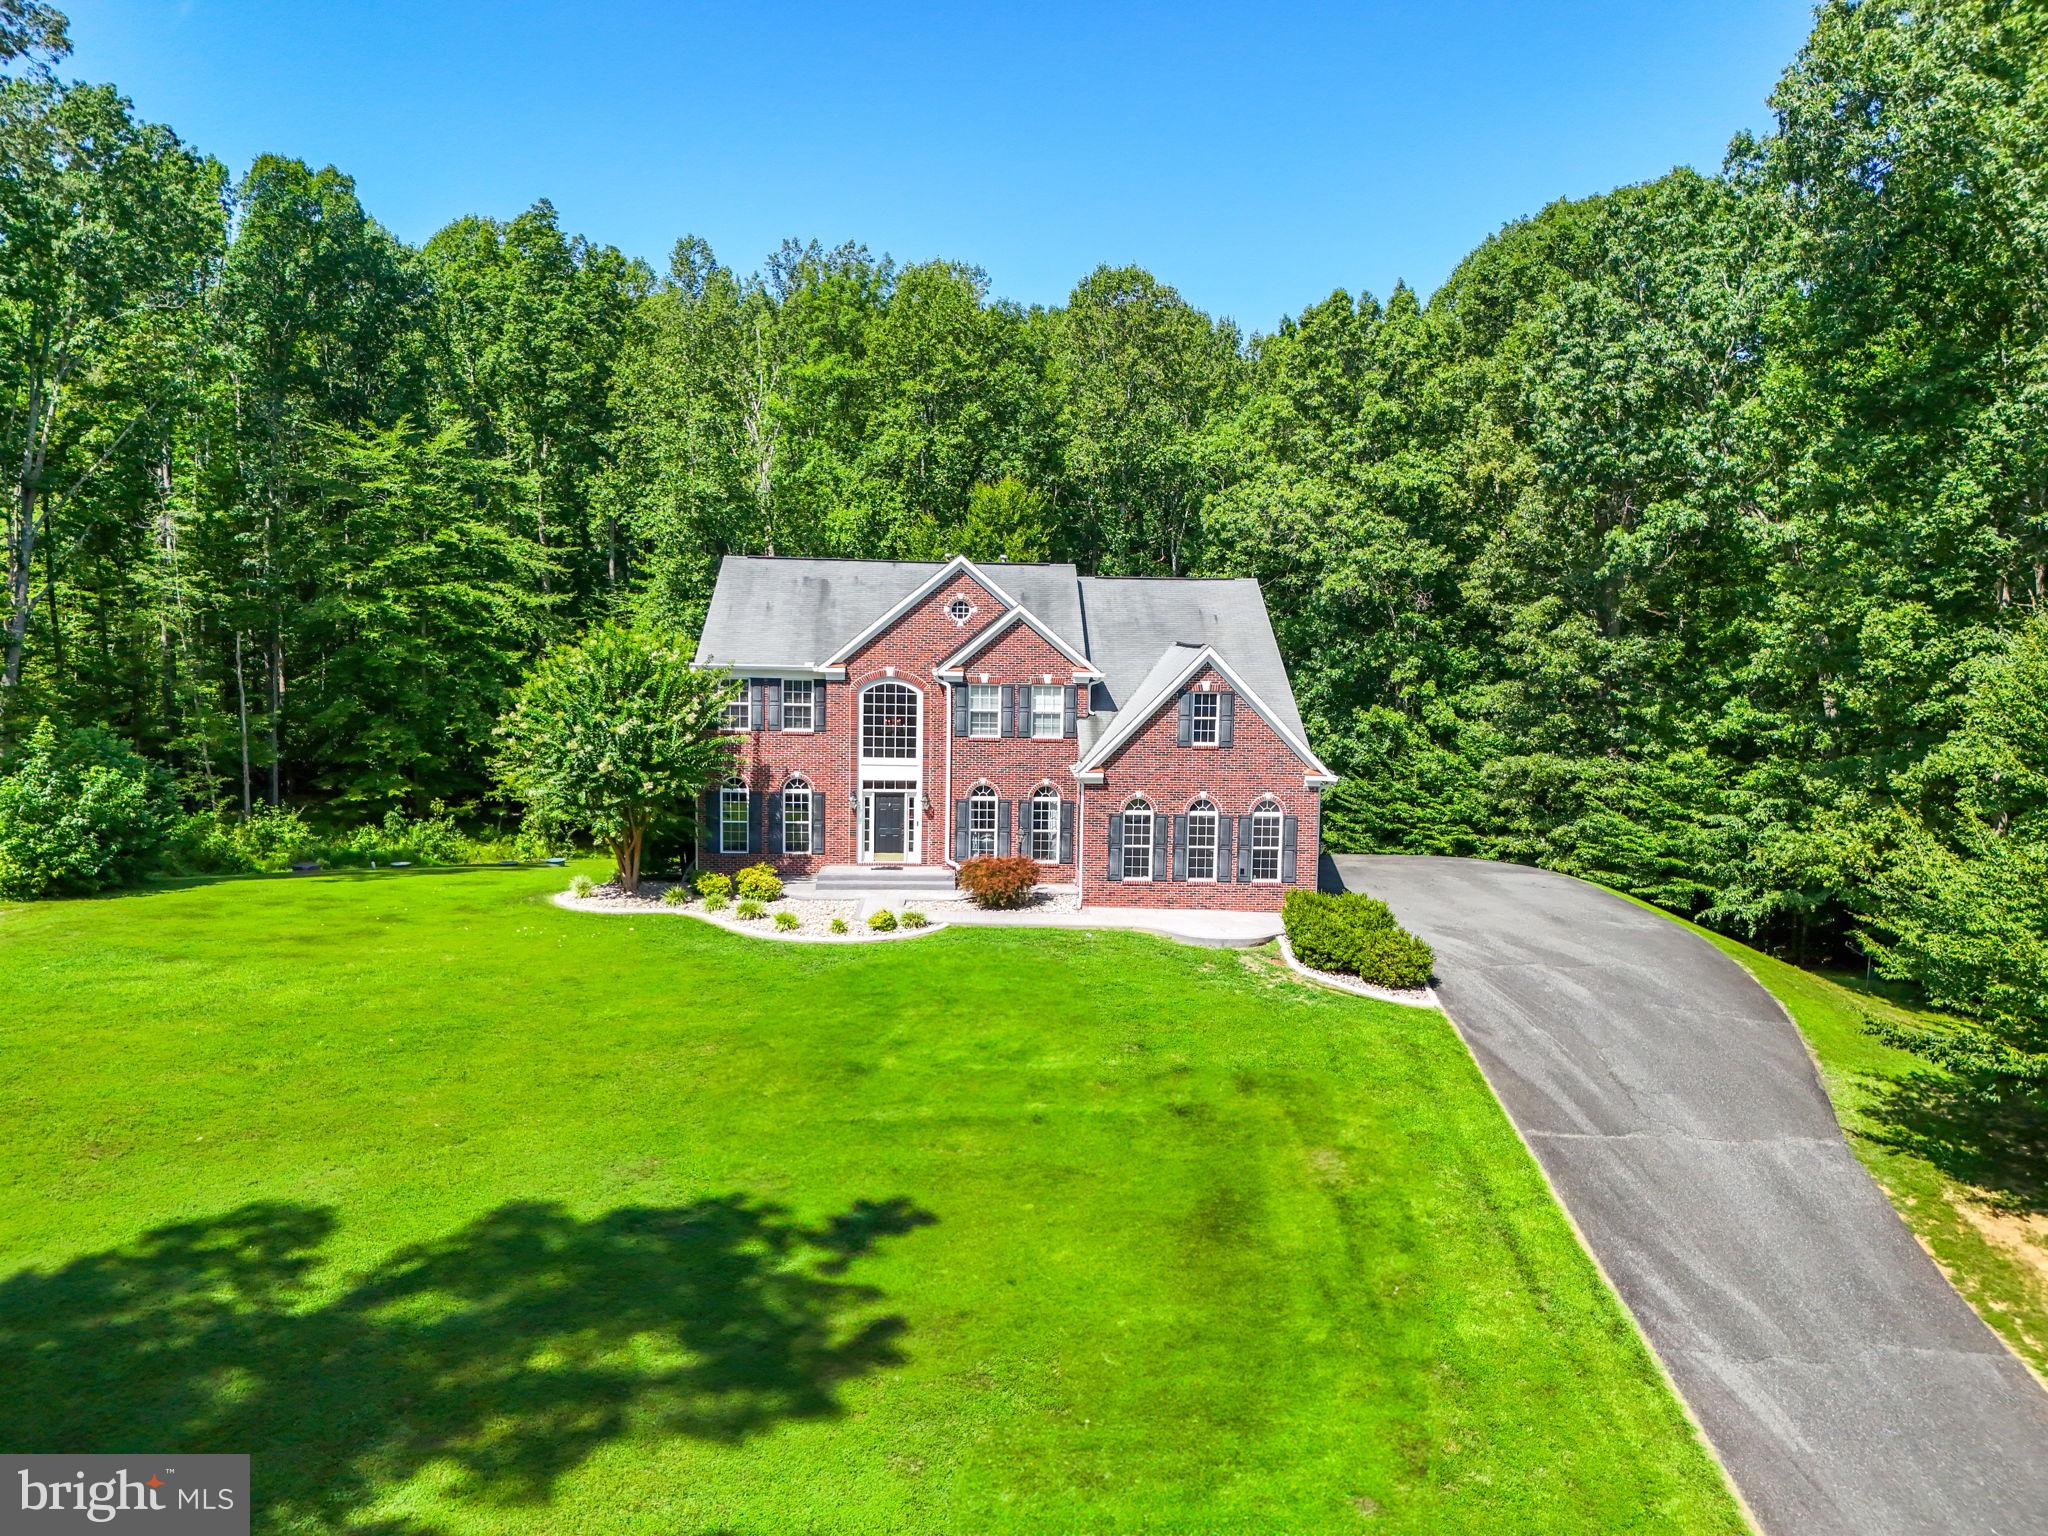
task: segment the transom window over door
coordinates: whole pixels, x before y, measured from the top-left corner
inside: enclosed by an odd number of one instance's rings
[[[1282,812],[1270,801],[1264,801],[1254,809],[1251,820],[1251,846],[1250,867],[1252,880],[1275,882],[1280,879],[1282,832]]]
[[[808,854],[814,851],[812,841],[812,791],[807,781],[799,777],[789,781],[783,791],[783,852],[787,854]]]
[[[1059,686],[1036,685],[1031,688],[1031,735],[1035,738],[1058,738],[1064,735],[1064,707],[1066,690]]]
[[[1058,837],[1060,808],[1059,791],[1051,786],[1041,786],[1034,794],[1029,804],[1028,852],[1031,858],[1042,863],[1056,862],[1058,857]]]
[[[885,682],[872,685],[862,694],[861,755],[864,759],[885,760],[912,760],[919,755],[919,694],[903,683]]]
[[[968,857],[992,856],[996,853],[997,799],[994,789],[984,785],[976,788],[969,796]]]
[[[814,729],[814,679],[784,679],[782,686],[782,728],[786,731],[809,731]]]
[[[1217,875],[1218,834],[1219,826],[1217,807],[1208,799],[1198,799],[1190,808],[1187,819],[1187,851],[1186,878],[1191,881],[1214,881]]]
[[[969,686],[969,736],[995,738],[1001,731],[1001,690],[999,685],[974,684]]]
[[[747,788],[737,777],[726,780],[720,792],[720,851],[724,853],[744,853],[748,851],[749,812]]]
[[[1122,877],[1126,880],[1151,880],[1153,867],[1153,836],[1154,816],[1148,803],[1141,799],[1130,802],[1122,813]]]
[[[1219,698],[1214,692],[1198,692],[1192,695],[1191,740],[1194,745],[1217,745],[1219,740]]]

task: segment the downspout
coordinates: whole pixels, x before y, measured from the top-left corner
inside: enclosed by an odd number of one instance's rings
[[[1085,905],[1085,807],[1086,783],[1077,777],[1077,791],[1075,853],[1076,886],[1077,890],[1077,910]]]
[[[959,865],[952,855],[956,830],[950,822],[955,808],[952,793],[953,722],[954,715],[951,699],[952,682],[941,679],[944,692],[943,727],[946,740],[944,782],[945,797],[942,803],[945,832],[943,844],[945,865],[957,872]]]

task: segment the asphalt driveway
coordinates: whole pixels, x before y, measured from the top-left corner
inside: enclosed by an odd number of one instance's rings
[[[1848,1149],[1798,1033],[1742,967],[1688,931],[1578,880],[1531,868],[1456,859],[1368,856],[1333,860],[1345,885],[1387,899],[1401,921],[1437,948],[1440,996],[1591,1249],[1644,1330],[1764,1530],[1774,1536],[2048,1533],[2048,1395],[1950,1287]]]

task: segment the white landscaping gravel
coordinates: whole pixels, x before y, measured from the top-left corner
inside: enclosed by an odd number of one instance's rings
[[[660,899],[671,883],[643,881],[637,895],[629,897],[612,884],[596,887],[589,896],[579,897],[566,890],[552,897],[555,905],[575,911],[650,916],[684,916],[749,936],[783,941],[842,944],[893,941],[940,931],[945,925],[939,914],[926,913],[932,920],[927,928],[877,931],[866,926],[867,913],[882,904],[850,899],[783,898],[766,904],[764,916],[746,920],[735,916],[735,901],[716,914],[704,911],[702,899],[695,896],[682,905],[667,905]],[[777,929],[773,920],[775,912],[793,912],[801,922],[796,930]],[[834,917],[845,919],[849,930],[843,934],[831,933],[829,925]]]

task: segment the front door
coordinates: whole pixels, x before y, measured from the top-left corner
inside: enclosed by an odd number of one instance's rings
[[[905,793],[898,791],[877,791],[873,797],[873,856],[878,860],[902,860],[906,853],[906,836]]]

